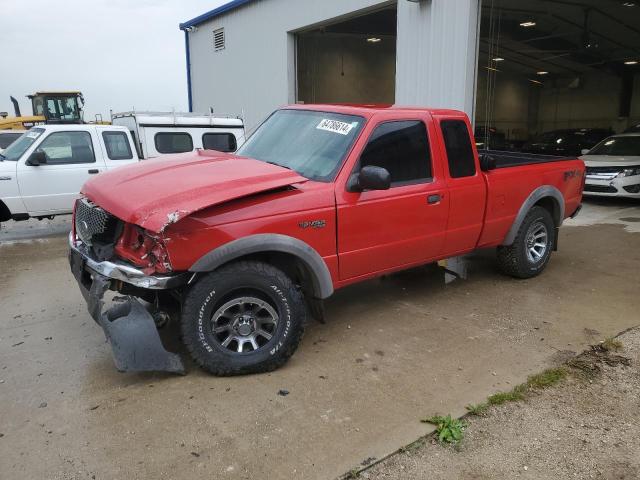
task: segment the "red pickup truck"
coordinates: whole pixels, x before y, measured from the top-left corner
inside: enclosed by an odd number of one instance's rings
[[[496,247],[498,264],[505,273],[518,278],[534,277],[544,269],[557,246],[558,230],[565,218],[579,212],[586,167],[577,159],[494,152],[477,154],[470,123],[465,113],[449,110],[390,107],[306,105],[282,108],[271,115],[235,155],[206,151],[173,156],[106,172],[86,183],[76,204],[70,242],[70,264],[94,319],[102,326],[111,344],[116,367],[121,371],[162,370],[184,373],[180,356],[165,351],[156,328],[168,318],[178,317],[183,341],[197,365],[218,376],[270,371],[284,364],[298,347],[308,317],[322,318],[322,301],[339,288],[384,274],[465,254],[479,248]],[[105,311],[103,297],[108,289],[126,295]]]

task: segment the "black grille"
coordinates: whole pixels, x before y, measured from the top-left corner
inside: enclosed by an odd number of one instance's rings
[[[619,174],[626,167],[610,166],[605,167],[587,167],[586,170],[587,175],[594,174]]]
[[[617,189],[613,187],[609,186],[597,185],[585,185],[584,191],[587,192],[608,193],[617,193]]]
[[[87,245],[93,245],[94,237],[101,237],[111,229],[116,221],[115,218],[99,207],[96,206],[86,199],[81,199],[76,202],[75,219],[75,227],[77,236]]]

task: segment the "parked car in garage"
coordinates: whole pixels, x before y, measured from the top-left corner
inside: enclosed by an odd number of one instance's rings
[[[589,195],[614,196],[640,198],[640,132],[616,135],[605,139],[589,151],[585,150],[581,159],[585,162],[587,174],[584,193]]]
[[[63,214],[70,214],[84,182],[94,175],[126,164],[138,162],[131,136],[126,128],[114,126],[85,124],[75,125],[50,125],[35,126],[25,132],[0,155],[0,222],[11,220],[26,220],[31,217],[43,219]]]
[[[0,154],[24,133],[24,131],[10,130],[0,130]]]
[[[521,151],[540,154],[574,157],[581,155],[582,150],[591,148],[599,142],[613,133],[610,129],[583,128],[581,129],[564,129],[551,131],[544,133],[534,140],[525,144]]]
[[[224,152],[235,152],[244,141],[245,130],[243,119],[236,117],[226,117],[188,113],[160,112],[140,112],[132,111],[112,115],[112,124],[127,127],[134,141],[139,159],[145,159],[154,158],[164,154],[170,154],[190,152],[198,149],[213,150]]]
[[[174,319],[180,322],[183,340],[196,363],[213,374],[230,375],[270,371],[284,364],[297,348],[308,316],[323,318],[322,302],[338,288],[393,272],[490,247],[497,248],[498,264],[507,275],[526,279],[542,273],[557,245],[559,229],[565,218],[579,212],[584,180],[584,163],[577,159],[507,153],[478,156],[471,125],[465,113],[449,110],[316,105],[299,105],[280,109],[270,116],[235,155],[203,150],[118,169],[87,181],[76,204],[74,227],[69,239],[71,267],[91,314],[110,340],[116,366],[120,371],[148,370],[185,371],[179,356],[165,351],[155,327],[157,319],[166,320],[166,312],[175,311]],[[103,313],[103,295],[109,288],[130,296]]]

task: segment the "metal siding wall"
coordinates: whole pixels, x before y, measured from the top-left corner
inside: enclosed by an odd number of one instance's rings
[[[295,50],[292,36],[289,32],[365,9],[394,2],[374,0],[260,0],[225,14],[198,26],[195,32],[190,33],[191,68],[193,107],[194,112],[207,112],[210,106],[218,113],[239,114],[244,110],[247,127],[252,129],[276,107],[294,101],[295,75]],[[212,35],[213,29],[225,27],[226,50],[214,53]]]
[[[429,0],[417,3],[400,0],[398,6],[397,72],[396,83],[396,103],[406,105],[419,105],[433,107],[453,108],[465,111],[473,118],[476,79],[480,0]]]

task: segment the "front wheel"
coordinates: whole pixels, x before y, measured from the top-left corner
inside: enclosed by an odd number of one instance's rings
[[[247,262],[234,263],[208,274],[198,281],[186,296],[181,323],[183,340],[196,363],[212,374],[223,376],[257,373],[272,371],[284,364],[294,353],[302,337],[306,320],[306,308],[302,293],[283,272],[263,262]]]
[[[520,228],[512,245],[498,247],[497,252],[498,264],[503,273],[518,278],[529,278],[539,275],[544,269],[548,263],[552,252],[555,247],[555,223],[549,211],[542,207],[536,205],[528,213]]]

